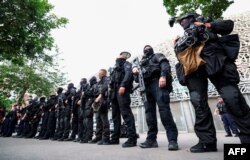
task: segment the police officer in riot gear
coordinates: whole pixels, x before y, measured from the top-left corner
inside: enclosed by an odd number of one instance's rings
[[[189,90],[191,101],[195,110],[196,120],[194,128],[199,140],[198,144],[190,148],[190,152],[204,152],[217,151],[217,144],[216,131],[214,126],[212,114],[207,101],[208,97],[207,91],[208,83],[208,78],[216,88],[226,105],[228,112],[234,120],[240,132],[239,137],[242,143],[250,143],[250,109],[237,85],[239,82],[239,76],[236,65],[234,63],[235,59],[231,59],[226,53],[223,47],[218,42],[225,36],[229,37],[234,27],[234,22],[231,20],[218,20],[210,22],[202,22],[198,21],[199,14],[195,13],[186,15],[180,18],[178,22],[185,29],[193,24],[196,26],[205,26],[209,34],[209,40],[205,42],[205,45],[201,52],[200,57],[207,62],[199,67],[192,73],[185,76],[186,80],[185,84]],[[217,37],[218,34],[223,37]]]
[[[110,132],[108,114],[108,101],[107,103],[108,96],[108,92],[109,80],[107,76],[107,71],[104,69],[100,69],[98,75],[100,80],[97,84],[98,88],[98,93],[92,106],[94,111],[96,112],[96,138],[99,137],[100,137],[101,140],[96,143],[99,145],[108,145],[110,140]],[[99,108],[94,108],[97,107]]]
[[[46,102],[45,103],[42,107],[42,113],[43,111],[42,120],[41,129],[37,138],[40,139],[45,136],[45,134],[47,131],[48,122],[49,118],[49,108]]]
[[[47,114],[46,112],[48,112],[48,119],[44,119],[44,121],[43,121],[46,128],[44,132],[45,132],[43,136],[38,140],[46,140],[50,138],[54,138],[55,137],[56,123],[56,113],[57,97],[56,92],[52,92],[50,95],[50,96],[44,107],[44,112]],[[62,88],[59,87],[57,91],[57,93],[62,91]]]
[[[67,89],[67,91],[65,93],[65,101],[64,99],[65,107],[63,113],[64,128],[63,135],[60,139],[57,140],[60,141],[68,140],[71,128],[71,124],[70,123],[72,110],[74,97],[76,92],[76,88],[75,88],[73,83],[69,83]]]
[[[17,115],[18,105],[16,104],[12,106],[11,111],[7,113],[3,122],[2,131],[3,137],[10,137],[13,135],[11,134],[15,132],[15,127],[17,123],[18,119],[17,120]]]
[[[65,107],[64,102],[65,96],[63,92],[63,88],[61,87],[60,86],[57,90],[57,96],[55,96],[56,100],[56,103],[54,107],[52,107],[50,114],[49,123],[50,121],[50,117],[53,122],[54,117],[55,115],[56,121],[56,128],[54,136],[52,139],[53,140],[57,140],[62,138],[63,137],[64,125],[64,109]],[[51,114],[52,110],[54,114]],[[51,130],[52,132],[53,130],[53,126]],[[53,98],[54,100],[54,97]],[[50,123],[49,124],[50,126]]]
[[[146,141],[140,144],[140,148],[151,148],[158,147],[157,140],[157,132],[158,134],[156,111],[156,102],[159,108],[160,116],[163,125],[166,130],[166,134],[169,142],[168,149],[171,150],[178,150],[177,138],[178,136],[178,131],[171,112],[170,107],[170,97],[169,95],[172,90],[172,84],[171,69],[168,61],[164,55],[159,53],[155,54],[153,49],[150,45],[145,45],[143,52],[144,54],[140,62],[141,66],[145,71],[143,74],[146,90],[147,102],[144,102],[146,118],[147,123],[148,127],[148,131]],[[133,74],[138,75],[138,68],[133,66]]]
[[[132,92],[133,85],[132,64],[125,59],[127,59],[131,56],[129,52],[121,52],[119,57],[116,59],[116,63],[113,71],[110,76],[111,79],[110,88],[112,91],[111,95],[112,111],[112,117],[114,124],[114,131],[111,137],[111,139],[110,143],[113,144],[119,144],[120,133],[121,123],[121,114],[123,118],[128,127],[128,140],[121,146],[124,147],[131,147],[136,146],[137,142],[137,138],[135,125],[135,121],[130,105],[131,102],[130,95]]]
[[[86,100],[84,114],[84,135],[82,140],[80,141],[83,143],[96,143],[101,140],[101,137],[96,137],[93,139],[92,140],[93,134],[93,110],[92,105],[98,92],[97,80],[95,76],[94,76],[89,79],[90,86],[87,90],[85,94]]]
[[[31,124],[31,129],[29,135],[28,134],[27,138],[31,138],[35,137],[36,133],[37,133],[37,129],[42,115],[42,110],[43,106],[45,106],[46,97],[42,96],[44,97],[40,97],[39,102],[38,100],[33,103],[32,113]]]
[[[86,78],[82,78],[80,82],[80,88],[76,93],[74,97],[73,104],[72,112],[73,114],[72,121],[71,125],[72,123],[72,132],[70,138],[67,139],[67,141],[70,141],[75,140],[76,136],[77,133],[78,135],[78,130],[79,118],[83,113],[82,109],[84,109],[80,106],[83,106],[80,104],[85,102],[85,100],[83,96],[85,95],[83,95],[86,90],[88,87],[87,79]],[[81,101],[83,102],[79,102],[80,99],[82,99]],[[82,123],[84,122],[79,122]],[[79,140],[78,138],[77,140]]]
[[[89,83],[88,85],[87,80],[86,78],[82,78],[80,82],[80,88],[79,90],[76,94],[75,99],[74,99],[76,103],[75,102],[75,106],[77,106],[78,121],[77,119],[78,124],[76,125],[78,125],[77,130],[78,128],[77,135],[78,133],[78,138],[73,141],[76,142],[81,142],[83,138],[84,128],[84,112],[85,108],[86,98],[85,94],[89,87]],[[74,131],[74,126],[73,129]],[[73,123],[73,120],[72,121]]]
[[[37,109],[38,107],[39,109],[39,104],[38,97],[36,97],[32,100],[31,105],[27,106],[26,115],[26,119],[28,120],[28,124],[27,128],[28,127],[26,131],[27,131],[26,134],[25,138],[31,138],[34,136],[30,133],[33,133],[34,127],[34,120],[33,122],[34,118],[33,120],[36,111]]]

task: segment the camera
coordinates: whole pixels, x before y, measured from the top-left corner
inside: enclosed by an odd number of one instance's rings
[[[185,28],[184,35],[177,40],[175,45],[174,47],[175,53],[179,53],[183,51],[187,48],[196,44],[200,43],[204,43],[209,40],[209,35],[206,27],[204,26],[206,25],[197,26],[193,23],[195,22],[199,22],[206,23],[211,21],[211,19],[207,18],[205,18],[199,15],[200,16],[190,14],[190,15],[187,16],[181,19],[179,22],[184,19],[186,18],[190,18],[192,19],[188,21],[189,23],[185,25],[189,27],[187,27]]]
[[[208,34],[205,26],[198,26],[198,27],[193,24],[189,26],[189,28],[184,31],[184,36],[180,37],[177,41],[174,47],[176,53],[179,53],[185,50],[185,49],[198,43],[205,43],[209,38],[209,34]]]

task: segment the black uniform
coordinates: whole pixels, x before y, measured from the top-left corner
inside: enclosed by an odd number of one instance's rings
[[[83,115],[84,105],[81,105],[86,103],[85,102],[84,92],[88,89],[89,86],[86,78],[82,78],[80,82],[80,88],[76,93],[74,97],[73,103],[73,107],[72,111],[73,115],[72,120],[72,132],[70,138],[67,140],[74,140],[76,136],[78,133],[78,139],[74,141],[80,141],[80,139],[79,137],[82,137],[81,133],[82,134],[84,132],[81,132],[81,128],[80,130],[80,136],[79,135],[79,125],[80,125],[80,129],[83,123]],[[78,103],[79,100],[81,100],[81,104],[79,104]]]
[[[89,80],[90,86],[85,93],[86,103],[85,101],[84,116],[84,135],[81,141],[83,143],[87,143],[87,142],[91,143],[94,141],[92,140],[93,134],[93,112],[92,103],[94,102],[95,98],[98,93],[98,90],[97,81],[96,77],[93,77]],[[95,143],[101,139],[94,139]]]
[[[115,65],[113,73],[111,75],[111,82],[110,87],[112,91],[111,101],[112,105],[112,117],[114,125],[114,131],[111,137],[111,143],[115,144],[119,144],[120,133],[121,125],[121,114],[123,118],[123,119],[128,126],[128,139],[123,145],[123,147],[130,146],[135,146],[137,142],[137,138],[134,118],[130,105],[131,102],[130,95],[132,92],[133,84],[132,86],[133,81],[132,70],[132,64],[125,60],[126,59],[118,58],[116,61],[116,65]],[[119,94],[118,91],[120,87],[125,87],[125,93],[122,95]]]
[[[215,36],[209,36],[211,37],[205,44],[200,56],[207,62],[196,70],[196,71],[186,76],[186,84],[188,88],[190,95],[191,101],[193,105],[195,110],[196,120],[194,128],[197,135],[199,139],[199,143],[191,148],[191,152],[217,151],[217,144],[216,133],[210,108],[209,108],[207,99],[208,99],[207,89],[208,87],[208,77],[214,85],[226,104],[227,110],[231,115],[240,131],[240,135],[239,136],[242,143],[250,143],[250,109],[246,102],[237,85],[239,82],[239,76],[236,65],[235,66],[234,61],[227,57],[225,52],[223,48],[218,43],[220,38],[217,37],[217,33],[224,36],[229,34],[233,30],[234,22],[230,20],[219,20],[210,23],[212,28],[208,28],[209,34]],[[186,17],[186,19],[194,19],[195,22],[196,15]]]
[[[40,101],[37,101],[33,102],[31,114],[31,118],[30,122],[31,126],[30,132],[27,136],[27,138],[31,138],[35,137],[35,134],[36,136],[38,126],[41,119],[42,113],[42,108],[45,104],[45,98],[41,98]]]
[[[46,139],[53,138],[55,134],[56,124],[56,118],[55,107],[57,103],[57,96],[55,95],[51,95],[47,102],[46,103],[44,107],[44,113],[46,117],[45,118],[43,122],[45,123],[44,130],[43,137],[39,138],[42,140]]]
[[[26,107],[25,108],[25,113],[23,117],[24,122],[24,126],[22,136],[20,137],[27,137],[31,130],[31,125],[32,115],[32,111],[34,107],[37,103],[36,101],[38,100],[33,99],[35,100],[30,100],[30,102],[28,106]]]
[[[22,108],[17,111],[17,113],[18,113],[20,117],[19,118],[20,120],[17,127],[17,133],[16,137],[20,138],[23,137],[24,130],[25,124],[25,119],[23,119],[24,116],[26,112],[27,107],[26,106]]]
[[[102,96],[101,105],[100,109],[96,112],[96,138],[99,139],[99,138],[102,140],[98,142],[99,146],[101,144],[109,144],[110,136],[110,132],[108,116],[108,97],[108,93],[109,79],[105,76],[99,81],[97,85],[98,85],[98,93],[97,97],[100,93]]]
[[[57,126],[56,124],[56,130],[53,140],[57,140],[62,138],[63,137],[64,125],[64,110],[65,106],[64,102],[65,96],[62,92],[64,90],[61,88],[60,87],[57,91],[56,102],[57,108],[56,106],[55,112],[56,122]]]
[[[178,132],[175,122],[174,122],[170,107],[170,97],[169,95],[172,90],[172,83],[171,70],[169,62],[163,54],[159,53],[155,54],[151,46],[148,45],[144,47],[144,55],[140,62],[141,68],[146,71],[143,74],[144,82],[145,82],[147,102],[144,102],[146,119],[148,130],[147,137],[145,142],[140,144],[140,147],[145,148],[157,147],[157,140],[156,142],[158,130],[157,123],[156,108],[156,104],[158,104],[161,121],[166,131],[166,133],[169,143],[169,150],[177,150],[178,148],[177,142]],[[159,87],[159,81],[160,77],[166,77],[166,87],[162,88]]]
[[[65,93],[65,107],[63,111],[61,112],[63,112],[63,116],[64,128],[62,137],[58,140],[61,141],[66,140],[70,137],[69,136],[71,129],[71,123],[70,125],[71,117],[72,110],[73,104],[73,100],[76,93],[76,88],[75,88],[73,83],[71,83],[68,85],[68,89]]]
[[[64,140],[67,141],[71,141],[75,139],[77,134],[78,134],[78,130],[79,118],[81,115],[80,116],[81,112],[81,107],[79,106],[82,106],[77,104],[78,100],[80,100],[81,95],[83,91],[81,89],[79,90],[78,90],[74,96],[72,107],[72,123],[71,121],[72,128],[72,132],[69,138]]]
[[[47,131],[48,122],[49,118],[49,107],[46,102],[45,105],[42,106],[42,113],[43,111],[42,120],[41,129],[37,138],[41,138],[44,137],[44,136]]]
[[[89,86],[87,82],[86,78],[83,78],[80,83],[80,89],[77,91],[75,96],[74,97],[73,117],[72,120],[72,130],[71,139],[75,139],[75,140],[73,141],[78,142],[82,139],[83,135],[83,131],[84,129],[83,125],[84,109],[85,99],[85,95],[84,95]],[[78,138],[76,140],[75,138],[76,133],[78,136]],[[79,105],[78,102],[80,99],[81,103]]]
[[[10,137],[13,135],[11,134],[15,132],[15,127],[17,123],[17,109],[14,109],[12,110],[8,113],[7,114],[5,117],[5,120],[3,122],[2,131],[2,135],[5,137]]]

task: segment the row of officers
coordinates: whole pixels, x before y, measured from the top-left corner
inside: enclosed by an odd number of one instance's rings
[[[54,140],[65,141],[72,140],[84,143],[96,143],[103,145],[120,144],[121,118],[122,117],[127,126],[128,139],[121,147],[133,147],[137,145],[137,138],[134,115],[131,110],[130,105],[131,101],[130,96],[133,91],[133,82],[139,82],[145,109],[145,115],[148,128],[146,140],[138,145],[142,148],[153,148],[158,147],[157,138],[158,129],[157,127],[156,104],[157,104],[161,121],[166,131],[169,150],[178,150],[178,131],[171,112],[169,95],[172,90],[172,83],[171,68],[168,59],[162,53],[154,53],[153,49],[150,45],[146,45],[143,49],[144,54],[141,60],[135,65],[126,60],[131,56],[129,52],[121,52],[116,60],[115,66],[110,72],[110,76],[107,78],[107,72],[104,68],[99,71],[99,82],[94,76],[90,79],[88,84],[86,79],[80,80],[81,87],[78,92],[72,83],[69,84],[66,92],[64,94],[62,88],[58,88],[57,94],[52,94],[46,103],[42,97],[39,102],[33,99],[27,107],[19,111],[23,116],[22,120],[19,125],[23,122],[23,126],[18,136],[34,137],[36,133],[39,120],[40,106],[42,106],[42,128],[38,136],[39,139],[46,139],[50,138]],[[204,46],[200,53],[200,57],[207,61],[190,74],[185,77],[185,84],[189,91],[190,95],[190,99],[195,111],[195,122],[194,129],[198,139],[198,143],[190,148],[190,151],[194,153],[201,152],[217,152],[217,143],[216,132],[211,111],[208,104],[208,96],[207,91],[208,83],[208,79],[213,83],[221,97],[224,99],[228,112],[233,119],[240,132],[239,136],[241,143],[250,143],[250,109],[237,85],[240,81],[236,66],[233,61],[229,59],[224,50],[217,44],[218,37],[204,42]],[[234,23],[230,20],[221,20],[204,23],[196,21],[195,15],[188,15],[179,20],[179,24],[185,29],[191,22],[198,26],[201,25],[205,26],[210,33],[216,35],[226,35],[232,32]],[[110,107],[112,110],[112,118],[114,125],[114,130],[111,136],[109,127],[108,112]],[[93,139],[93,113],[96,112],[96,131]]]
[[[14,137],[22,137],[31,138],[35,137],[41,140],[50,139],[60,141],[73,141],[83,143],[96,143],[100,145],[118,145],[120,141],[122,118],[126,126],[127,140],[121,147],[132,147],[137,146],[137,141],[138,135],[136,131],[134,116],[130,107],[131,100],[130,96],[134,89],[133,82],[139,82],[138,73],[132,74],[132,66],[135,70],[136,66],[126,60],[131,56],[129,52],[123,52],[120,53],[116,60],[115,66],[109,70],[109,77],[106,69],[100,69],[98,74],[99,82],[95,76],[90,78],[88,83],[86,78],[81,79],[80,83],[80,87],[77,91],[73,83],[69,83],[66,91],[59,87],[56,92],[52,92],[47,101],[45,97],[30,99],[29,103],[26,107],[18,109],[18,105],[14,106],[13,111],[6,115],[6,120],[2,128],[3,135],[9,137],[14,131],[19,116],[20,120],[17,129],[17,135]],[[171,79],[167,78],[171,74],[169,62],[163,54],[154,54],[151,46],[146,46],[144,50],[146,54],[143,59],[147,71],[144,75],[145,86],[147,86],[147,101],[145,101],[146,117],[149,130],[147,138],[144,142],[140,144],[140,148],[146,148],[159,147],[156,140],[158,130],[157,126],[156,107],[156,102],[158,103],[161,119],[166,130],[167,137],[169,142],[168,146],[169,150],[178,150],[178,145],[177,141],[178,131],[170,110],[169,101],[170,103],[169,94],[172,90]],[[112,117],[114,128],[111,135],[108,114],[110,108],[112,111]],[[93,130],[93,117],[96,122],[95,133]],[[39,122],[42,122],[40,131],[37,133]],[[151,60],[152,58],[154,67],[151,67]]]

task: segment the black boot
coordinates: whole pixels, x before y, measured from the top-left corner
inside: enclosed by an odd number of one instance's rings
[[[48,137],[43,137],[39,138],[39,140],[48,140],[50,138]]]
[[[157,148],[158,146],[158,145],[157,141],[151,141],[147,140],[139,145],[141,146],[139,147],[144,148]]]
[[[95,138],[89,141],[87,142],[90,144],[94,144],[101,140],[100,138]]]
[[[199,143],[191,147],[190,150],[192,153],[196,153],[207,152],[217,152],[217,147],[216,143],[210,143],[204,144],[206,143],[200,143],[199,141]]]
[[[72,141],[74,142],[80,142],[80,140],[81,139],[77,138]]]
[[[112,145],[118,145],[119,143],[119,139],[117,140],[112,139],[112,141],[111,139],[109,143]]]
[[[63,136],[62,138],[57,139],[57,141],[64,141],[64,140]]]
[[[76,138],[71,137],[69,138],[64,139],[64,141],[72,141]]]
[[[138,142],[135,140],[128,139],[125,143],[122,144],[122,147],[125,148],[129,147],[133,147],[137,145],[136,143]]]
[[[96,143],[99,145],[109,145],[110,143],[110,141],[105,139],[103,139],[99,141]]]
[[[170,141],[168,146],[168,150],[174,151],[178,150],[178,143],[175,141]]]

